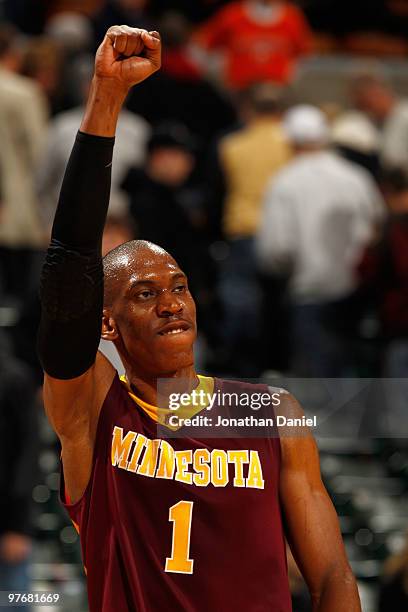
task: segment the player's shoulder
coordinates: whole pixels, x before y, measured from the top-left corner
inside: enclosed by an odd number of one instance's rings
[[[346,180],[352,183],[356,188],[371,188],[375,187],[375,182],[369,171],[360,165],[352,161],[347,159],[336,153],[332,153],[332,163],[335,164],[337,172],[341,180]]]
[[[299,156],[291,159],[269,180],[268,189],[281,190],[285,191],[287,189],[292,190],[297,188],[297,179],[305,173],[304,160]]]
[[[243,141],[245,142],[247,134],[247,130],[241,126],[236,129],[230,130],[222,135],[219,140],[219,147],[221,151],[228,154],[230,150],[240,146]]]

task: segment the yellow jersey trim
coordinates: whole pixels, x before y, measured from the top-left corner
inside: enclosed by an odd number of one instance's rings
[[[186,406],[181,406],[177,410],[177,414],[179,418],[190,418],[207,407],[209,403],[208,397],[213,394],[215,382],[213,377],[209,377],[198,375],[199,385],[193,390],[197,393],[204,392],[199,395],[205,398],[203,402],[193,403]],[[137,396],[132,390],[126,375],[121,375],[120,380],[125,386],[130,397],[152,420],[173,430],[177,430],[179,427],[172,427],[168,425],[167,420],[168,415],[176,413],[168,408],[163,408],[149,404]]]

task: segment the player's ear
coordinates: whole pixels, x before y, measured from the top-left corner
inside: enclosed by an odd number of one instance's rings
[[[118,337],[118,333],[116,329],[116,324],[110,313],[108,309],[103,309],[102,322],[102,328],[101,337],[105,340],[110,341],[115,341]]]

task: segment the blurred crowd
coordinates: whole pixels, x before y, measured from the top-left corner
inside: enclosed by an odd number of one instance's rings
[[[165,46],[161,71],[131,92],[119,121],[113,164],[112,193],[103,246],[104,253],[131,238],[149,239],[170,251],[187,273],[198,306],[199,330],[197,357],[201,370],[222,376],[257,377],[270,370],[301,377],[408,377],[408,101],[378,63],[361,64],[347,83],[348,103],[342,106],[328,98],[313,106],[294,96],[290,88],[303,62],[311,58],[339,54],[362,58],[398,59],[408,69],[408,3],[402,0],[298,0],[1,0],[0,9],[0,449],[4,450],[11,428],[20,430],[4,460],[15,457],[6,470],[0,465],[0,500],[10,499],[10,507],[0,502],[0,584],[10,565],[21,563],[21,579],[31,546],[27,517],[12,509],[31,502],[20,472],[35,463],[35,419],[41,375],[35,349],[39,312],[38,281],[64,171],[79,124],[92,75],[94,53],[108,27],[117,23],[159,30]],[[400,577],[401,611],[408,600],[406,553],[403,562],[387,565],[387,583]],[[12,424],[10,416],[16,401],[24,405],[28,417]],[[10,526],[5,517],[14,514]]]

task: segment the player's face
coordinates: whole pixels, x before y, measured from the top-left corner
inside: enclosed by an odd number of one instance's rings
[[[193,345],[196,338],[196,313],[195,304],[188,288],[187,278],[172,258],[166,254],[156,254],[149,251],[143,258],[142,263],[130,260],[121,275],[123,282],[118,282],[119,292],[111,310],[112,319],[117,335],[115,342],[124,359],[142,375],[153,376],[165,376],[193,365]]]

